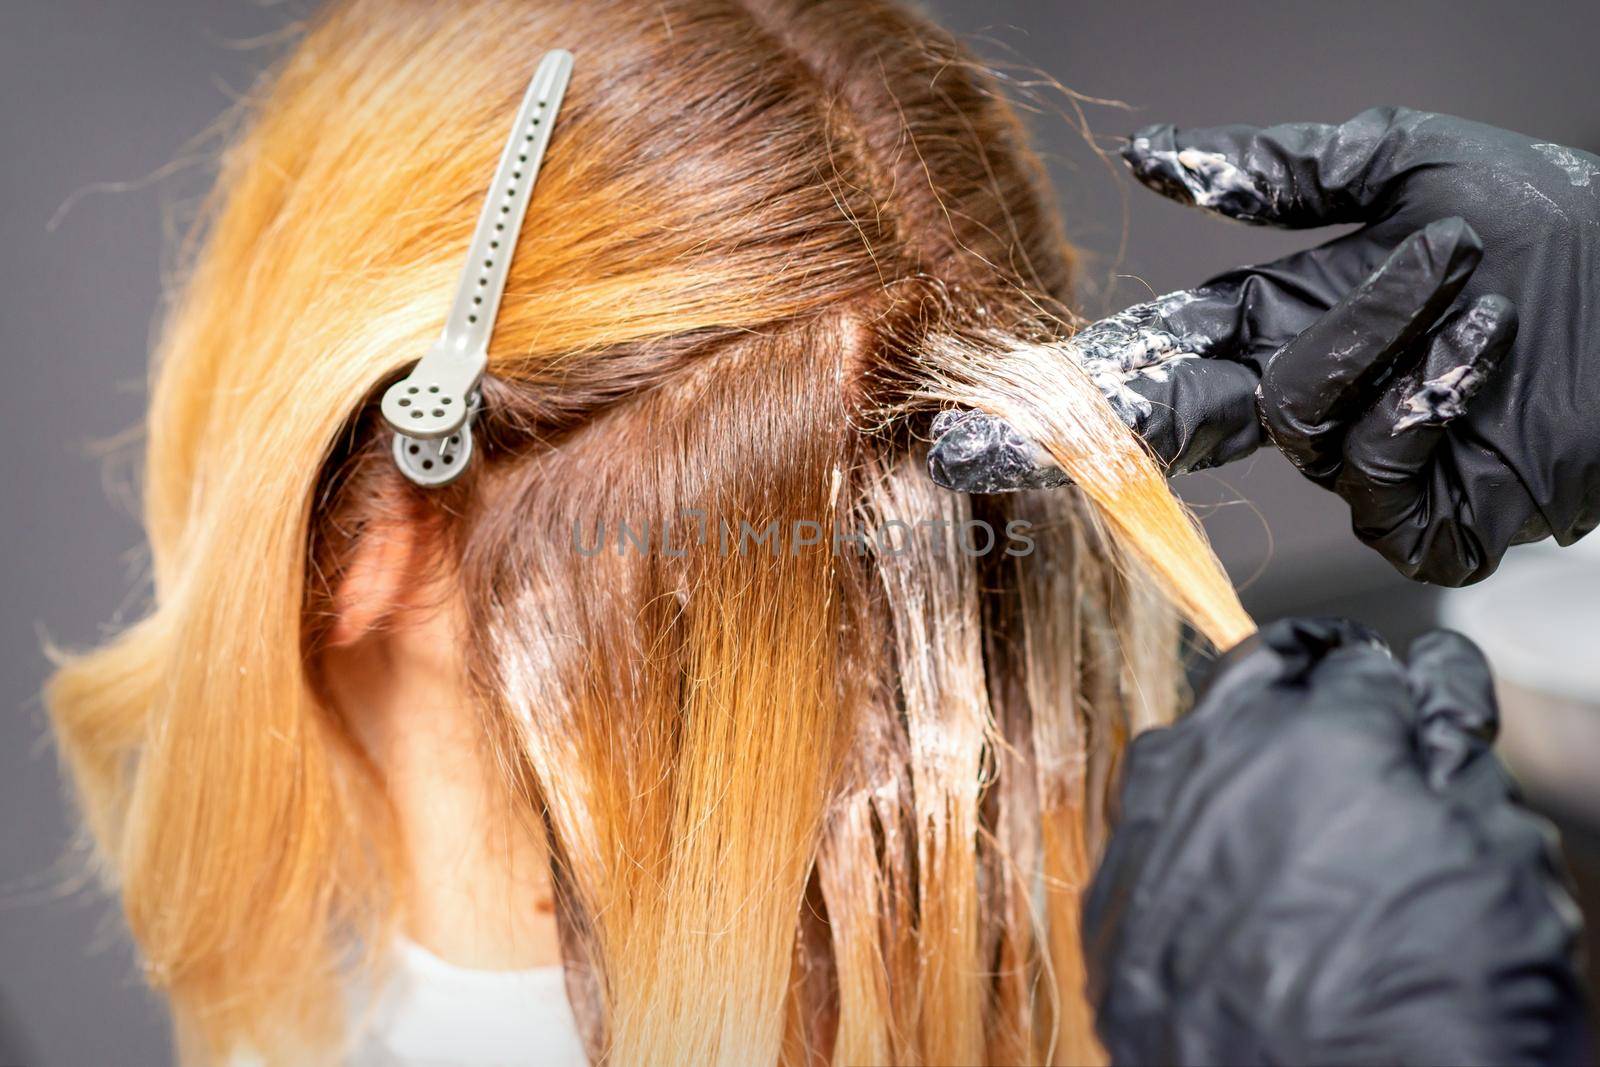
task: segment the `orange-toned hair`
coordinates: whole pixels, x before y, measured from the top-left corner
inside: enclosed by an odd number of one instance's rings
[[[160,347],[150,412],[146,516],[157,582],[154,611],[111,643],[62,667],[48,694],[61,746],[140,951],[203,1061],[246,1047],[291,1064],[337,1054],[343,1031],[338,985],[389,936],[403,867],[380,777],[316,681],[333,588],[367,527],[398,512],[433,531],[439,569],[466,592],[468,662],[512,806],[541,823],[550,846],[572,996],[594,1057],[638,1062],[1082,1062],[1097,1055],[1079,989],[1078,898],[1103,834],[1107,785],[1126,736],[1172,714],[1178,688],[1176,607],[1221,643],[1249,628],[1213,559],[1143,453],[1071,363],[1039,355],[1068,331],[1069,258],[1018,123],[989,76],[937,27],[884,0],[469,0],[336,0],[250,105]],[[507,122],[538,56],[548,47],[572,48],[578,64],[515,256],[492,347],[474,470],[446,491],[416,490],[394,470],[373,399],[437,334]],[[960,400],[1008,415],[1048,444],[1082,489],[991,499],[946,494],[927,483],[920,436],[934,400]],[[890,521],[956,524],[1031,522],[1033,554],[972,556],[930,537],[871,538]],[[721,550],[720,524],[817,526],[820,544]],[[678,552],[617,551],[614,530],[676,519]],[[705,515],[710,537],[684,537],[683,515]],[[577,553],[604,523],[613,533],[600,554]]]

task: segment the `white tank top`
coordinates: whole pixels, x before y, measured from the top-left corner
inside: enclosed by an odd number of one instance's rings
[[[352,996],[351,1024],[359,1028],[347,1064],[352,1067],[578,1067],[588,1063],[567,996],[561,967],[546,967],[520,971],[487,971],[467,969],[448,963],[417,944],[404,940],[396,944],[394,963],[384,985],[371,1000],[360,994]]]

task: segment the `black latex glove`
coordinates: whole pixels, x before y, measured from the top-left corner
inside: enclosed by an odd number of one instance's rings
[[[1452,117],[1383,107],[1338,126],[1308,124],[1181,131],[1159,125],[1136,133],[1123,153],[1138,178],[1159,192],[1244,221],[1295,228],[1363,222],[1363,229],[1271,264],[1229,272],[1199,287],[1136,308],[1085,330],[1089,367],[1123,415],[1174,472],[1199,469],[1246,455],[1261,441],[1252,394],[1271,439],[1309,476],[1349,502],[1356,534],[1409,576],[1452,586],[1491,574],[1508,545],[1550,536],[1570,544],[1600,521],[1600,157]],[[1014,434],[951,418],[933,456],[935,477],[952,488],[977,486],[995,448],[1017,450]],[[1405,260],[1378,269],[1392,249]],[[1409,237],[1424,248],[1396,248]],[[1023,460],[1039,457],[1021,442]]]
[[[1582,990],[1573,962],[1578,915],[1558,876],[1550,828],[1513,801],[1507,778],[1489,749],[1499,724],[1487,667],[1474,645],[1444,631],[1418,640],[1408,668],[1391,657],[1373,633],[1336,620],[1292,620],[1273,624],[1226,656],[1194,711],[1178,724],[1142,735],[1129,748],[1118,821],[1084,908],[1084,942],[1099,1035],[1117,1064],[1547,1064],[1587,1062]]]

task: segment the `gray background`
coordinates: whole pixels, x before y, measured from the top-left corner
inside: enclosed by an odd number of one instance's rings
[[[6,376],[0,391],[0,500],[5,508],[4,609],[0,615],[0,1063],[38,1065],[161,1064],[169,1057],[163,1014],[143,991],[113,909],[97,894],[76,853],[37,693],[47,668],[42,638],[81,648],[140,610],[146,593],[128,450],[108,466],[102,453],[141,418],[145,357],[173,223],[204,185],[214,141],[197,140],[274,52],[273,33],[304,12],[301,6],[210,0],[4,0],[0,5],[0,351]],[[1397,103],[1457,113],[1591,150],[1600,149],[1600,107],[1593,44],[1600,35],[1600,8],[1592,4],[1475,2],[1203,4],[1172,2],[1042,3],[944,0],[931,6],[992,58],[1041,70],[1085,95],[1126,100],[1134,110],[1088,106],[1089,125],[1105,139],[1152,120],[1192,124],[1343,118],[1375,103]],[[1350,538],[1343,505],[1301,481],[1277,456],[1263,456],[1231,470],[1189,479],[1184,491],[1206,507],[1214,539],[1259,616],[1324,607],[1356,613],[1404,640],[1429,613],[1426,592],[1406,586]],[[1031,121],[1058,183],[1073,239],[1088,251],[1084,309],[1096,313],[1306,244],[1309,239],[1224,224],[1160,201],[1104,167],[1062,115],[1043,113]],[[574,41],[578,54],[604,41]]]

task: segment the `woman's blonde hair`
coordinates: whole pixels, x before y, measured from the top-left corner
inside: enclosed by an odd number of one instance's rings
[[[318,681],[335,587],[363,533],[396,519],[420,525],[468,606],[465,651],[510,803],[540,825],[549,845],[571,995],[593,1057],[636,1062],[1082,1062],[1097,1056],[1082,995],[1077,902],[1104,834],[1107,788],[1126,737],[1172,715],[1179,686],[1177,607],[1217,642],[1249,629],[1210,553],[1145,456],[1070,361],[1040,355],[1068,332],[1069,259],[1017,121],[988,74],[924,19],[882,0],[472,0],[335,0],[251,103],[246,131],[225,154],[212,209],[159,346],[148,425],[146,522],[154,560],[154,611],[103,648],[63,665],[48,700],[82,806],[154,985],[166,991],[195,1059],[252,1049],[287,1063],[336,1056],[344,1036],[339,986],[385,947],[405,870],[381,776]],[[538,56],[570,47],[578,64],[515,256],[492,347],[474,470],[445,491],[417,490],[394,470],[374,399],[437,335],[507,122]],[[971,498],[934,489],[922,470],[928,414],[943,400],[987,407],[1038,435],[1078,479],[1072,491]],[[1034,551],[970,553],[924,531],[978,529],[1023,521]],[[655,551],[616,542],[619,524],[656,529]]]

